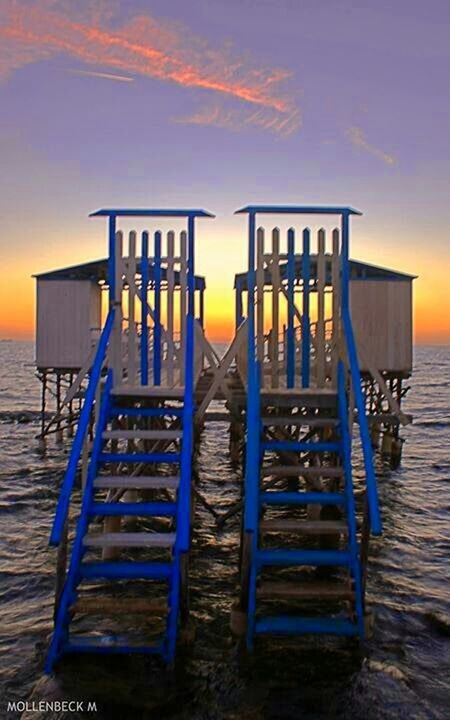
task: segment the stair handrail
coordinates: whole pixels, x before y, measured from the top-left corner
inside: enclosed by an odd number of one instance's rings
[[[341,316],[347,356],[353,389],[362,448],[366,480],[366,489],[370,527],[373,535],[382,535],[382,526],[380,514],[377,485],[373,462],[372,450],[364,396],[362,389],[361,378],[355,339],[349,309],[345,302],[342,306]]]
[[[100,380],[109,340],[114,323],[115,309],[113,305],[109,310],[108,315],[99,340],[86,391],[83,407],[81,411],[77,428],[68,463],[61,488],[54,519],[49,541],[50,546],[58,546],[62,538],[69,510],[71,496],[75,482],[78,464],[81,456],[86,433],[88,429],[97,389]]]

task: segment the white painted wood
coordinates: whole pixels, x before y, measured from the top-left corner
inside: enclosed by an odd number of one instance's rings
[[[280,260],[279,256],[280,250],[280,232],[278,228],[274,228],[272,232],[272,260],[271,264],[272,290],[272,326],[271,349],[271,387],[276,389],[279,385],[279,326],[279,314],[280,282],[280,269],[279,264]]]
[[[141,532],[137,533],[119,532],[106,532],[98,534],[87,534],[83,541],[84,546],[101,548],[110,547],[173,547],[175,540],[175,533],[157,533]]]
[[[412,368],[412,280],[352,280],[350,284],[350,307],[352,322],[358,349],[362,347],[361,369],[370,372],[372,368],[379,370],[410,372]],[[368,368],[365,358],[371,360]]]
[[[110,430],[104,431],[102,435],[103,439],[115,440],[126,439],[131,440],[135,439],[158,440],[164,439],[167,440],[176,440],[181,438],[183,433],[181,429],[141,430],[142,429],[126,430],[119,429],[117,430]]]
[[[122,331],[123,321],[123,271],[124,267],[123,258],[123,235],[122,231],[117,231],[115,241],[115,275],[116,297],[116,309],[114,326],[111,335],[109,359],[109,365],[113,370],[114,384],[122,383],[123,377]]]
[[[317,278],[317,319],[316,342],[317,372],[317,386],[322,388],[325,384],[325,361],[326,357],[325,352],[325,274],[326,271],[325,264],[325,230],[321,228],[318,232]]]
[[[37,285],[36,364],[38,368],[61,368],[78,370],[84,366],[92,348],[93,342],[93,330],[101,329],[101,287],[95,282],[84,280],[48,280],[37,278]]]
[[[179,476],[114,476],[98,476],[94,481],[94,487],[97,489],[120,489],[124,488],[137,489],[162,489],[177,490],[180,480]]]
[[[337,365],[339,357],[341,341],[340,332],[341,334],[340,317],[341,306],[340,299],[340,236],[339,231],[336,227],[332,232],[332,251],[331,264],[332,286],[332,338],[331,361],[331,376],[333,385],[337,385]]]
[[[135,300],[136,296],[134,290],[134,281],[136,274],[136,232],[132,230],[129,234],[129,244],[127,269],[128,291],[128,354],[127,381],[133,385],[137,382],[137,334],[135,318]]]
[[[261,227],[257,229],[257,249],[256,272],[256,322],[257,344],[257,360],[262,363],[264,358],[264,229]]]

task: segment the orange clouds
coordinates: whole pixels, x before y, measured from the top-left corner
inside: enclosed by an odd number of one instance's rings
[[[255,68],[248,60],[233,56],[229,48],[212,49],[201,39],[190,34],[186,29],[157,20],[148,15],[136,17],[126,24],[112,29],[101,5],[96,7],[96,15],[85,13],[83,22],[69,12],[57,11],[64,6],[58,3],[42,0],[24,5],[10,0],[5,0],[0,16],[0,40],[4,48],[0,53],[0,75],[5,77],[21,66],[62,53],[90,65],[171,82],[186,87],[204,89],[261,109],[256,112],[239,110],[233,117],[233,128],[250,124],[287,135],[299,126],[298,113],[290,96],[280,93],[278,85],[290,76],[285,70]],[[221,127],[227,127],[230,123],[222,122]],[[210,124],[210,118],[205,117],[206,124]]]

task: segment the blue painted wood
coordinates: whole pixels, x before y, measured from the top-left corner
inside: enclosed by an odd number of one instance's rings
[[[153,384],[158,387],[161,383],[161,278],[161,241],[162,237],[160,231],[156,231],[154,235],[154,317],[153,340]]]
[[[351,573],[353,578],[356,615],[360,638],[363,638],[365,633],[362,590],[361,568],[357,538],[356,515],[356,510],[353,487],[352,468],[351,441],[348,424],[348,407],[345,383],[345,373],[343,363],[341,359],[338,364],[338,404],[343,450],[342,454],[345,479],[345,485],[344,490],[346,501],[348,536],[348,540],[351,559]]]
[[[341,445],[337,442],[315,442],[311,441],[301,442],[297,442],[290,440],[278,441],[274,441],[266,441],[262,443],[262,449],[270,451],[311,452],[339,452]]]
[[[314,566],[349,566],[351,559],[349,551],[333,550],[303,550],[281,549],[269,549],[267,550],[258,550],[256,554],[256,562],[258,566],[294,565],[299,566],[303,565]]]
[[[350,207],[332,206],[322,206],[268,205],[250,205],[235,211],[235,214],[241,214],[245,213],[252,214],[312,214],[351,215],[362,215],[362,213]]]
[[[71,496],[75,481],[78,464],[81,456],[84,440],[90,421],[98,384],[100,380],[109,340],[114,323],[115,309],[110,308],[106,322],[101,334],[91,371],[82,409],[73,443],[67,468],[61,488],[52,529],[49,542],[51,546],[56,546],[60,543],[69,508]]]
[[[274,491],[266,491],[260,493],[259,497],[261,504],[276,505],[304,505],[309,504],[332,505],[345,505],[345,500],[344,495],[340,493],[324,492],[296,492]]]
[[[114,214],[109,217],[108,232],[109,255],[108,262],[108,277],[107,277],[109,289],[109,304],[111,308],[116,300],[116,269],[115,248],[116,226],[116,218]]]
[[[163,654],[164,648],[163,643],[159,643],[152,646],[138,645],[130,645],[126,643],[107,643],[108,636],[94,636],[91,638],[75,638],[69,642],[64,647],[64,653],[70,654],[79,653],[84,653],[104,655],[111,654],[120,654],[159,655]]]
[[[148,260],[149,254],[149,235],[147,231],[142,232],[141,287],[141,385],[148,385],[149,368],[148,367],[148,351],[149,347],[148,338],[148,312],[147,295],[149,279],[149,264]]]
[[[56,614],[54,631],[46,659],[45,668],[46,672],[51,672],[55,663],[60,655],[68,636],[69,608],[73,599],[75,586],[77,581],[80,563],[84,554],[83,539],[89,525],[89,510],[94,480],[98,471],[98,464],[97,459],[102,443],[102,435],[107,420],[110,402],[110,393],[112,385],[112,374],[109,370],[106,384],[102,394],[100,411],[96,425],[92,453],[90,461],[75,535],[69,567]]]
[[[215,218],[215,215],[200,209],[135,209],[131,208],[125,209],[114,208],[112,209],[101,209],[94,212],[90,213],[89,217],[111,217],[109,216],[121,217],[184,217],[188,218],[193,217]]]
[[[302,387],[308,388],[310,384],[310,288],[310,230],[306,227],[303,232],[302,276],[303,286],[303,301],[302,324],[302,335],[301,339],[302,347]]]
[[[287,268],[287,274],[288,278],[287,289],[288,298],[287,319],[287,388],[293,388],[295,384],[295,342],[294,325],[295,311],[294,307],[295,297],[295,233],[294,228],[289,228],[287,236],[288,253]]]
[[[288,616],[267,616],[256,621],[255,631],[260,634],[268,633],[286,635],[325,634],[332,634],[342,636],[353,636],[358,634],[358,627],[349,620],[331,617],[310,617]]]
[[[115,561],[113,562],[97,562],[81,563],[79,571],[82,578],[87,579],[105,578],[106,579],[157,579],[166,580],[170,578],[172,570],[172,563],[140,562]]]
[[[135,503],[117,502],[96,502],[91,504],[89,511],[89,516],[143,516],[175,516],[177,509],[177,504],[170,502],[139,502]]]

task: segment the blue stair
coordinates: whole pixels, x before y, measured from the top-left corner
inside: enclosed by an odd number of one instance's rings
[[[270,407],[270,399],[264,396],[260,399],[264,406],[260,420],[260,437],[256,440],[259,450],[259,467],[255,468],[257,503],[256,511],[251,516],[251,508],[247,507],[247,522],[253,517],[257,530],[251,534],[251,550],[249,554],[247,601],[247,646],[251,651],[256,635],[304,635],[315,634],[364,637],[364,625],[360,551],[358,542],[351,462],[351,443],[348,428],[348,408],[342,368],[339,387],[336,392],[333,411],[327,410],[326,416],[321,415],[321,390],[317,389],[317,406],[314,412],[314,391],[308,391],[307,414],[300,423],[291,422],[288,409],[284,408],[284,423],[279,421],[277,407]],[[300,440],[290,432],[296,424],[306,427],[304,438]],[[315,506],[317,510],[312,521],[306,514],[306,508]],[[326,579],[317,583],[317,574],[324,573]],[[326,397],[330,401],[330,392],[327,388]],[[275,422],[269,420],[272,412]],[[310,482],[315,477],[316,486]],[[326,541],[331,537],[331,547]],[[317,484],[320,477],[321,489]]]
[[[173,662],[181,612],[182,564],[186,554],[186,532],[189,528],[189,519],[186,515],[186,487],[190,482],[190,463],[182,462],[184,456],[189,459],[190,454],[185,447],[183,404],[175,406],[135,407],[127,397],[128,406],[121,405],[112,393],[110,379],[104,389],[80,512],[68,570],[55,617],[55,627],[46,663],[46,671],[50,672],[58,660],[67,653],[134,653],[158,655],[169,664]],[[93,581],[104,582],[107,593],[118,582],[144,581],[150,583],[144,597],[151,598],[154,585],[159,611],[162,603],[166,616],[155,618],[160,629],[156,639],[152,628],[147,642],[145,636],[134,638],[120,632],[120,628],[103,632],[98,631],[115,602],[120,605],[120,597],[107,595],[105,600],[96,593],[98,609],[89,601],[89,584]],[[119,518],[139,518],[143,524],[139,532],[127,533]],[[76,620],[90,620],[89,614],[102,615],[99,626],[96,618],[90,631],[79,632]],[[124,616],[133,615],[133,602],[142,603],[142,592],[134,597],[126,597]],[[148,418],[157,418],[162,430],[152,431],[128,428],[141,428]],[[151,533],[147,527],[156,519],[164,522],[167,531],[161,532],[159,526]],[[119,519],[119,531],[109,532],[102,525]],[[137,496],[132,501],[118,497],[131,490]],[[137,497],[139,490],[146,491],[145,500]],[[116,548],[111,558],[97,553],[109,553]],[[155,499],[148,497],[148,493],[156,495]],[[100,612],[106,602],[106,612]],[[142,553],[150,556],[143,560]]]

